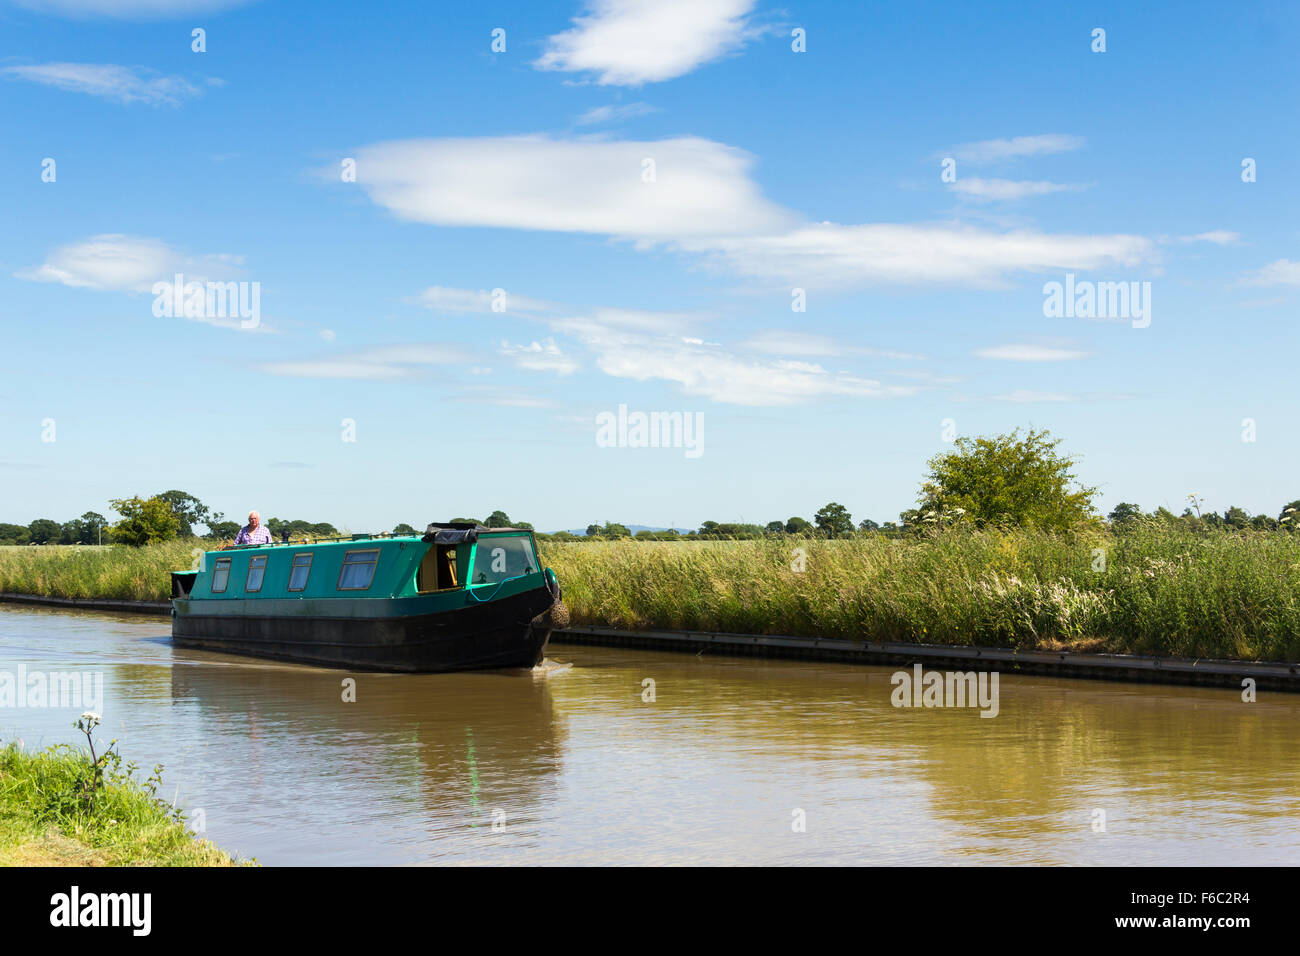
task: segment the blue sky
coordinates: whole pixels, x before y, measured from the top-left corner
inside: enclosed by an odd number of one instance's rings
[[[384,5],[168,0],[0,0],[0,318],[6,355],[0,389],[0,521],[65,520],[119,497],[183,488],[232,518],[250,510],[368,530],[503,510],[544,530],[608,520],[660,525],[809,516],[830,499],[880,522],[911,506],[927,460],[957,436],[1050,427],[1107,510],[1120,500],[1181,510],[1192,491],[1212,507],[1274,513],[1299,494],[1294,422],[1300,149],[1295,121],[1300,20],[1294,5],[1135,5],[793,4],[695,0]],[[598,445],[596,417],[619,409],[703,416],[701,450]],[[223,315],[157,316],[155,282],[256,283],[256,325]],[[1044,286],[1067,278],[1149,291],[1147,315],[1046,316]]]

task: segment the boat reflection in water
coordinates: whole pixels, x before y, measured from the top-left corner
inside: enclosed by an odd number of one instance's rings
[[[228,745],[242,754],[215,791],[234,802],[224,812],[291,803],[301,788],[311,794],[301,812],[316,821],[311,848],[298,843],[258,848],[266,857],[315,855],[322,862],[375,862],[377,843],[399,845],[401,855],[424,861],[438,856],[437,840],[422,846],[410,838],[413,818],[430,834],[508,823],[513,830],[533,819],[548,802],[561,770],[566,721],[556,712],[545,673],[522,670],[416,675],[341,672],[290,665],[252,663],[224,655],[175,649],[170,692],[174,706],[194,710],[193,717],[215,743],[194,756],[196,765],[222,764],[211,751]]]

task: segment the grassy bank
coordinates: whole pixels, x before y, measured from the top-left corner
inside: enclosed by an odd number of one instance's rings
[[[89,755],[64,747],[29,754],[12,743],[0,749],[0,865],[47,866],[94,866],[133,865],[164,866],[229,866],[236,862],[210,842],[196,839],[167,804],[131,778],[109,768],[91,794],[87,792],[94,771]]]
[[[1143,523],[1127,532],[1061,535],[1021,532],[948,532],[935,537],[895,538],[874,535],[844,540],[769,539],[756,541],[543,543],[542,559],[559,574],[574,623],[626,628],[688,629],[1032,648],[1068,647],[1136,653],[1238,659],[1300,660],[1300,533],[1196,531]],[[168,570],[190,566],[193,542],[174,542],[142,549],[79,550],[71,548],[0,549],[0,591],[79,597],[164,600],[169,594]]]
[[[559,575],[574,622],[623,628],[689,629],[1031,648],[1056,648],[1235,659],[1300,660],[1300,535],[1269,533],[1203,533],[1144,527],[1119,535],[1060,536],[1017,532],[951,532],[932,538],[866,537],[840,541],[764,541],[697,543],[550,544],[544,557]]]
[[[76,598],[101,598],[127,600],[167,600],[170,595],[170,571],[192,567],[192,549],[205,547],[205,543],[197,539],[187,539],[140,548],[117,545],[104,547],[82,546],[0,547],[0,592]]]

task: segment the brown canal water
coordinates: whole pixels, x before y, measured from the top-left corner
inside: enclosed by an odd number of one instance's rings
[[[1300,860],[1300,695],[1262,693],[1250,704],[1236,691],[1000,675],[997,717],[962,708],[894,708],[893,668],[726,658],[552,644],[549,659],[571,666],[548,670],[412,676],[353,674],[176,649],[169,644],[167,619],[27,608],[0,605],[0,673],[103,675],[101,736],[142,767],[165,763],[163,791],[205,822],[205,835],[227,850],[268,864],[1095,864],[1293,864]],[[72,726],[85,704],[63,707],[0,707],[0,740],[36,748],[77,740]],[[342,681],[355,677],[356,702],[344,703]]]

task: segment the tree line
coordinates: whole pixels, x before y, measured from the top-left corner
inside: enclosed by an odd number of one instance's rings
[[[865,534],[904,535],[961,527],[1017,527],[1057,532],[1106,523],[1115,531],[1150,522],[1195,530],[1256,531],[1294,531],[1300,522],[1300,499],[1285,504],[1276,518],[1233,506],[1220,513],[1203,510],[1203,499],[1192,493],[1179,516],[1163,506],[1145,514],[1138,505],[1121,501],[1104,519],[1092,505],[1098,489],[1080,484],[1074,474],[1076,459],[1057,453],[1061,441],[1045,430],[1030,430],[1022,436],[1018,429],[1007,435],[957,439],[952,450],[932,458],[919,490],[917,506],[901,513],[897,522],[854,521],[846,506],[830,501],[809,519],[796,516],[761,524],[704,521],[696,531],[639,531],[634,535],[626,525],[609,522],[588,524],[585,536],[563,531],[537,538],[556,541],[633,538],[640,540],[746,539],[779,536],[844,538]],[[26,526],[0,523],[0,544],[95,544],[108,541],[137,545],[196,535],[197,526],[207,527],[206,537],[219,541],[234,539],[242,525],[210,510],[189,493],[173,490],[146,498],[113,499],[111,506],[123,517],[111,526],[102,515],[90,511],[67,523],[39,518]],[[286,532],[294,539],[329,537],[341,534],[331,523],[272,518],[264,522],[276,539]],[[495,510],[484,519],[456,518],[458,522],[533,530],[531,523],[511,520],[504,510]],[[417,527],[401,522],[392,533],[418,534]]]

